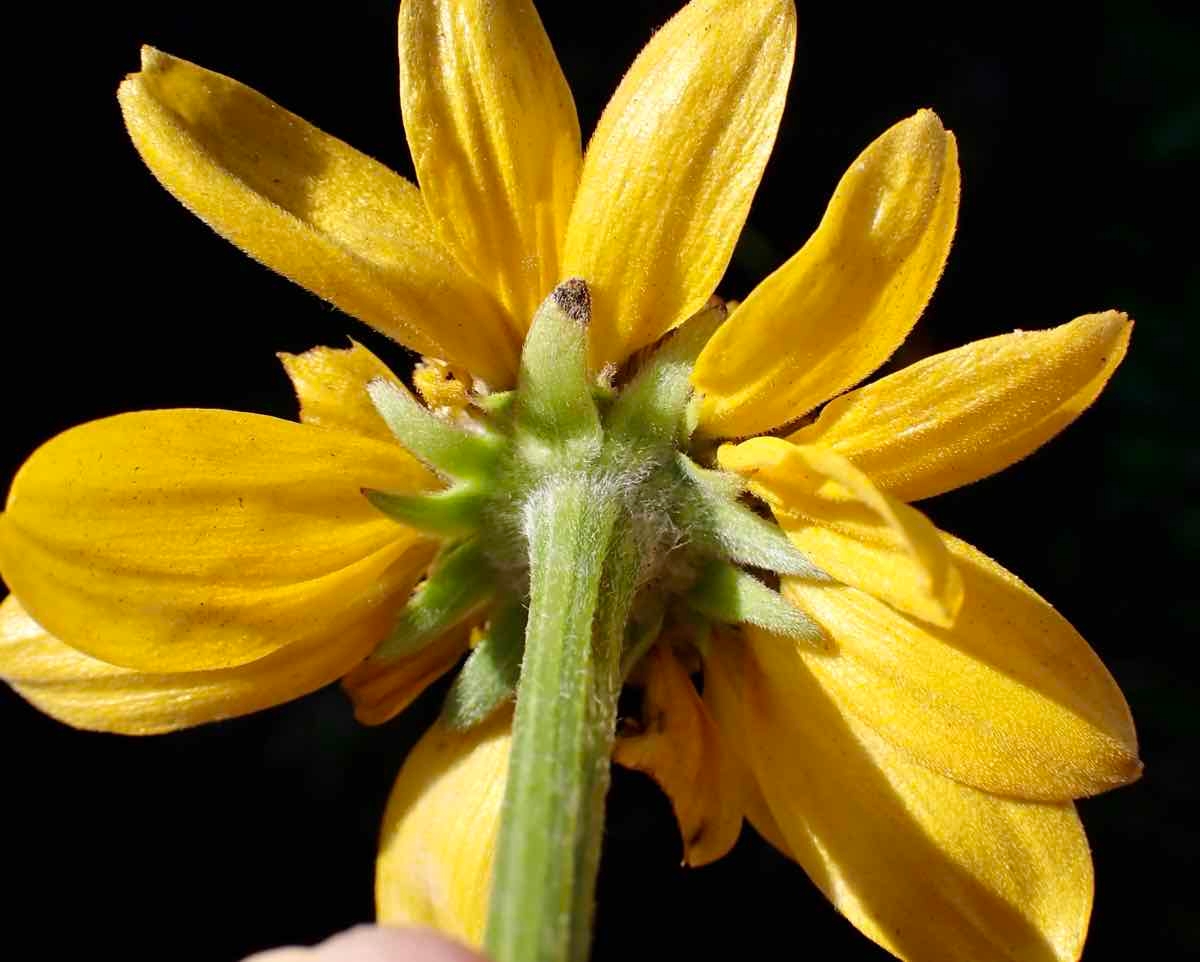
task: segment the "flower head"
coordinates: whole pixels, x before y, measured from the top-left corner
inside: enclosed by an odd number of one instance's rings
[[[1131,719],[1116,684],[1072,626],[1011,573],[934,525],[910,504],[994,473],[1038,448],[1091,404],[1125,354],[1131,323],[1114,310],[968,344],[858,388],[899,347],[932,295],[954,236],[960,192],[956,141],[925,109],[885,131],[849,166],[811,240],[732,311],[714,299],[781,121],[796,32],[791,0],[693,0],[654,36],[617,89],[584,154],[570,93],[534,8],[527,0],[405,0],[400,9],[401,100],[420,189],[236,82],[151,49],[119,93],[131,138],[157,178],[201,218],[248,253],[424,356],[410,390],[361,345],[281,357],[300,399],[300,424],[222,411],[149,411],[92,422],[49,441],[19,471],[0,522],[0,565],[13,593],[0,608],[0,673],[37,707],[77,727],[136,733],[164,731],[262,709],[342,678],[366,724],[390,719],[466,655],[441,719],[405,763],[386,814],[376,888],[381,919],[427,922],[474,943],[482,937],[510,749],[511,701],[520,676],[530,599],[552,588],[528,559],[568,475],[631,552],[619,674],[644,690],[641,718],[625,720],[614,758],[652,775],[673,799],[690,865],[713,861],[734,845],[744,818],[800,865],[859,930],[901,958],[1077,959],[1091,910],[1091,858],[1071,801],[1135,779],[1140,769]]]

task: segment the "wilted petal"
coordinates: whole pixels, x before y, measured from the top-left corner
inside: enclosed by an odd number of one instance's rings
[[[878,490],[869,478],[840,455],[817,446],[800,446],[774,437],[762,437],[718,449],[720,466],[749,478],[751,490],[771,506],[779,523],[791,539],[819,568],[846,584],[853,585],[906,612],[941,626],[952,624],[962,602],[963,584],[935,527],[921,513]]]
[[[562,274],[584,278],[592,294],[591,353],[594,365],[619,361],[702,309],[723,275],[743,225],[776,136],[792,66],[795,41],[795,11],[791,0],[693,0],[655,34],[613,95],[588,146],[580,185],[568,227]]]
[[[322,633],[299,639],[257,661],[227,669],[156,674],[115,666],[86,655],[51,636],[27,614],[13,595],[0,604],[0,677],[42,712],[77,728],[134,735],[162,733],[251,713],[286,702],[334,682],[367,656],[390,629],[398,607],[428,561],[432,549],[418,544],[380,576],[380,587],[389,598],[363,619],[332,635]]]
[[[429,925],[476,947],[482,943],[491,886],[493,860],[511,746],[511,711],[506,710],[466,732],[454,732],[438,723],[420,740],[406,760],[391,794],[385,814],[376,871],[376,897],[378,920],[386,924]]]
[[[458,362],[498,387],[512,382],[517,368],[518,346],[495,299],[470,279],[438,241],[416,186],[238,82],[150,48],[143,48],[142,72],[129,76],[118,91],[124,117],[135,146],[160,182],[209,226],[256,259],[414,350]]]
[[[463,624],[409,656],[397,659],[364,662],[349,672],[343,680],[343,686],[354,705],[356,719],[364,725],[377,725],[385,723],[403,711],[432,683],[452,668],[468,650],[469,626]]]
[[[788,647],[767,635],[752,641],[753,655],[732,644],[713,653],[718,675],[714,704],[723,733],[729,716],[742,716],[728,730],[746,732],[743,747],[786,848],[836,906],[864,934],[900,958],[914,962],[936,959],[969,959],[976,962],[1074,962],[1080,955],[1091,909],[1093,876],[1088,845],[1071,802],[1052,804],[1004,799],[962,785],[916,764],[846,712],[822,689]]]
[[[987,791],[1023,798],[1057,801],[1094,794],[1133,780],[1140,774],[1136,739],[1128,708],[1114,681],[1089,646],[1053,608],[1010,573],[962,541],[942,535],[965,584],[963,603],[953,628],[941,628],[906,617],[853,587],[820,587],[785,578],[782,592],[821,624],[833,641],[835,654],[822,655],[779,638],[774,643],[807,666],[815,680],[845,709],[929,768]]]
[[[866,377],[894,353],[921,314],[940,277],[955,229],[960,189],[956,142],[933,112],[924,110],[892,127],[866,149],[844,175],[816,232],[802,249],[751,293],[711,340],[697,361],[692,381],[705,396],[700,412],[700,429],[715,436],[738,437],[761,433],[793,420]]]
[[[684,668],[666,646],[656,645],[644,658],[646,681],[642,708],[643,732],[616,740],[613,759],[623,766],[641,771],[652,777],[670,799],[684,839],[684,864],[698,867],[724,856],[736,843],[742,823],[741,771],[736,759],[725,752],[715,725]]]
[[[39,448],[16,474],[0,524],[0,562],[5,580],[34,619],[56,637],[103,661],[156,673],[228,668],[254,661],[318,632],[331,636],[359,622],[388,598],[379,578],[412,545],[416,535],[380,514],[361,494],[362,487],[412,491],[427,484],[428,473],[400,448],[346,433],[250,414],[203,410],[127,413],[70,429]]]
[[[560,250],[581,167],[580,132],[572,96],[534,6],[527,0],[408,0],[400,6],[399,27],[401,99],[407,137],[425,200],[440,238],[470,272],[505,304],[515,335],[522,338],[539,304],[559,281]]]
[[[1028,455],[1068,425],[1094,401],[1125,354],[1133,324],[1122,313],[1109,311],[1085,316],[1050,330],[1014,333],[981,340],[926,359],[830,402],[814,423],[791,435],[794,442],[827,446],[851,460],[891,494],[906,501],[929,497],[988,476]]]

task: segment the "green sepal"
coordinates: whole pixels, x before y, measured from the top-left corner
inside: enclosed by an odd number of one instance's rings
[[[482,430],[474,431],[451,424],[428,409],[406,390],[383,378],[375,378],[368,383],[367,390],[374,406],[400,443],[422,461],[444,476],[461,479],[486,479],[492,474],[503,446],[503,439]]]
[[[483,637],[470,654],[449,690],[442,711],[443,722],[453,730],[465,731],[484,721],[501,705],[513,698],[519,679],[523,653],[526,618],[524,606],[517,600],[503,605],[493,614]]]
[[[613,404],[607,418],[607,431],[615,437],[637,439],[656,445],[674,445],[684,443],[689,433],[686,414],[691,393],[690,374],[700,351],[727,317],[724,305],[715,300],[677,329],[653,355],[649,357],[631,383],[623,389]]]
[[[410,655],[484,607],[492,599],[495,588],[481,541],[473,539],[445,548],[435,562],[425,581],[401,612],[397,624],[390,634],[377,648],[370,658],[376,661],[388,661]]]
[[[479,529],[487,496],[487,490],[481,485],[468,483],[455,485],[442,491],[416,495],[391,493],[372,489],[363,489],[362,493],[372,505],[391,518],[418,530],[443,538],[463,537],[474,533]]]
[[[747,572],[723,562],[713,562],[704,568],[686,597],[687,602],[698,612],[715,621],[730,625],[746,623],[758,626],[772,633],[803,641],[827,649],[829,644],[824,632],[813,619]]]
[[[521,358],[514,421],[519,434],[561,454],[564,446],[592,449],[598,447],[601,435],[599,414],[593,396],[593,385],[588,376],[588,327],[590,320],[590,297],[587,286],[581,279],[570,279],[559,285],[539,307],[526,338]]]
[[[680,499],[683,525],[687,528],[694,543],[714,554],[750,566],[816,581],[830,581],[829,577],[796,548],[778,526],[760,517],[736,499],[743,489],[739,478],[725,472],[702,469],[683,454],[677,454],[677,461],[690,483],[689,489]]]

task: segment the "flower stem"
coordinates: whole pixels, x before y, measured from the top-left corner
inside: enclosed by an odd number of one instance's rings
[[[585,471],[551,478],[535,493],[525,517],[531,564],[530,609],[485,942],[486,949],[495,962],[579,962],[587,958],[614,727],[623,633],[638,560],[618,520],[619,502]]]

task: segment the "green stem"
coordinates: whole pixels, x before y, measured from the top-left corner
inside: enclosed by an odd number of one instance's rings
[[[513,741],[496,858],[485,945],[494,962],[579,962],[587,958],[615,717],[622,638],[637,562],[618,530],[618,505],[615,497],[582,473],[550,478],[533,496],[526,516],[531,568],[530,604],[525,651],[515,715]]]

